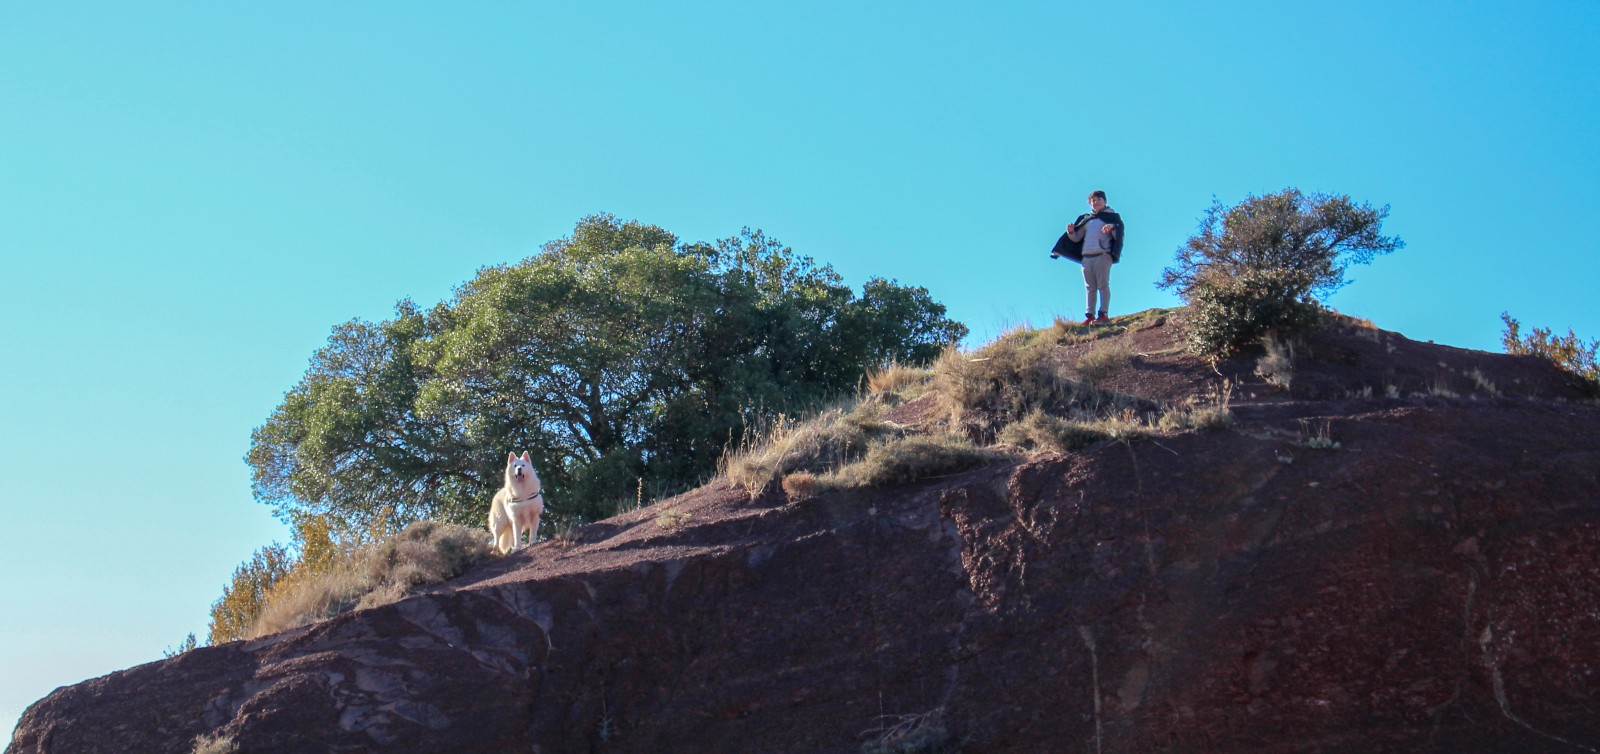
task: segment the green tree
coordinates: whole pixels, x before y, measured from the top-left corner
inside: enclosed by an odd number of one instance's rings
[[[723,448],[753,420],[818,404],[852,388],[866,369],[887,361],[922,362],[965,333],[924,290],[874,278],[858,299],[833,271],[753,230],[713,243],[683,244],[662,228],[596,214],[522,263],[488,267],[426,313],[409,301],[399,302],[394,319],[379,323],[354,321],[338,326],[303,378],[253,436],[249,456],[256,496],[283,514],[320,513],[359,531],[378,511],[393,510],[396,526],[421,518],[480,525],[508,450],[530,450],[546,487],[551,522],[586,522],[609,514],[616,499],[631,496],[639,479],[658,495],[692,486],[711,472]]]
[[[1290,336],[1313,326],[1322,311],[1321,301],[1345,284],[1344,274],[1348,265],[1369,263],[1375,256],[1404,248],[1402,239],[1382,235],[1382,223],[1390,208],[1358,204],[1345,195],[1309,194],[1290,188],[1270,195],[1250,196],[1232,208],[1215,201],[1200,222],[1199,230],[1177,251],[1174,265],[1163,271],[1158,287],[1175,289],[1189,306],[1190,349],[1207,356],[1219,357],[1270,332]]]

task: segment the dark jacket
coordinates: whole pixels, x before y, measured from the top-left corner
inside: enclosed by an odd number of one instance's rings
[[[1125,236],[1125,227],[1118,213],[1106,208],[1097,213],[1085,213],[1077,218],[1067,232],[1062,234],[1051,251],[1051,258],[1065,257],[1081,264],[1083,241],[1072,241],[1069,236],[1072,229],[1080,228],[1091,219],[1097,217],[1103,222],[1113,226],[1112,241],[1110,252],[1113,263],[1119,263]]]

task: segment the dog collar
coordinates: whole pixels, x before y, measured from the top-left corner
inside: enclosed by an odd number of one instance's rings
[[[512,503],[518,503],[527,502],[542,496],[542,490],[531,495],[525,498],[512,497]]]

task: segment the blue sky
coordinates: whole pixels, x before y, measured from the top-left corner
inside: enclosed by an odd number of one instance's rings
[[[835,268],[854,286],[876,275],[926,287],[983,341],[1009,326],[1077,315],[1082,299],[1078,267],[1045,256],[1061,227],[1101,187],[1129,224],[1128,249],[1113,273],[1113,314],[1178,303],[1152,285],[1209,204],[1294,186],[1393,207],[1385,227],[1408,247],[1351,273],[1332,305],[1415,339],[1498,351],[1502,310],[1534,325],[1600,338],[1600,313],[1592,303],[1600,252],[1587,222],[1600,202],[1600,3],[1244,2],[1011,3],[981,10],[972,3],[410,3],[50,3],[0,2],[0,447],[6,483],[0,493],[0,727],[54,688],[154,659],[190,632],[205,637],[208,608],[237,564],[287,531],[249,496],[248,441],[338,322],[385,319],[401,297],[432,304],[484,265],[519,260],[595,211],[660,225],[688,240],[713,240],[752,226]]]

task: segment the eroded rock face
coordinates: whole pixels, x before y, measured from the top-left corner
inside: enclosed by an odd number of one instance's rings
[[[663,528],[650,508],[592,527],[579,544],[542,543],[419,597],[258,640],[207,648],[58,690],[27,711],[7,752],[188,751],[195,735],[229,735],[242,752],[559,752],[854,751],[884,728],[925,715],[969,752],[1575,752],[1600,750],[1600,407],[1522,398],[1366,400],[1240,404],[1232,430],[1184,433],[987,468],[907,488],[836,493],[794,504],[717,484],[659,505],[687,513],[686,524]]]

